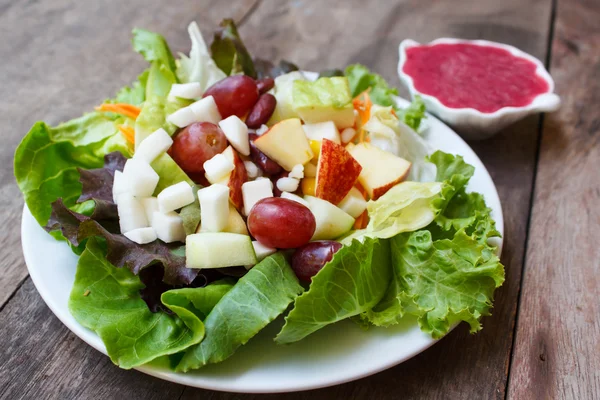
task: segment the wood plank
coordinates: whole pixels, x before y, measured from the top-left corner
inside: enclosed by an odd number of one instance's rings
[[[559,0],[552,51],[551,72],[563,101],[561,110],[545,118],[536,183],[524,278],[513,362],[510,375],[509,399],[535,398],[556,399],[600,399],[600,303],[597,298],[600,291],[600,248],[597,241],[600,236],[600,116],[598,109],[600,102],[600,3],[591,1],[573,1]]]
[[[206,34],[210,34],[222,18],[230,16],[237,20],[242,19],[254,6],[257,0],[245,0],[232,5],[225,2],[214,4],[210,0],[177,2],[177,7],[164,7],[164,2],[125,2],[115,1],[86,3],[82,2],[58,1],[29,4],[0,1],[0,54],[4,60],[0,65],[0,75],[3,79],[0,89],[0,123],[3,127],[0,157],[0,218],[8,228],[0,231],[0,246],[5,252],[0,262],[0,309],[27,275],[21,251],[19,230],[23,202],[13,175],[12,162],[15,148],[36,120],[42,120],[54,124],[79,116],[133,80],[143,70],[145,63],[142,58],[131,50],[130,33],[133,27],[138,26],[165,33],[173,51],[189,51],[190,43],[186,31],[187,24],[196,19]]]
[[[54,123],[77,115],[135,77],[143,63],[129,49],[128,32],[134,24],[166,33],[174,49],[187,49],[189,45],[184,29],[187,22],[198,17],[208,30],[231,9],[231,2],[178,3],[172,10],[161,9],[158,2],[120,2],[115,4],[68,3],[64,1],[26,6],[19,3],[0,5],[0,33],[6,40],[0,44],[0,55],[12,53],[14,64],[0,66],[8,81],[32,81],[30,76],[45,76],[34,84],[2,87],[0,102],[20,124],[11,143],[16,144],[20,136],[38,116]],[[304,68],[317,70],[361,62],[381,73],[394,85],[399,85],[396,70],[398,42],[407,36],[424,42],[442,36],[481,37],[513,44],[544,58],[550,12],[550,0],[537,0],[524,4],[520,1],[469,0],[458,7],[452,2],[425,3],[415,0],[365,6],[360,1],[299,1],[287,3],[271,0],[262,2],[240,29],[252,54],[265,58],[285,58],[296,62]],[[332,388],[291,395],[295,399],[322,398],[503,398],[520,277],[536,146],[538,118],[530,118],[506,130],[492,140],[474,146],[495,179],[504,207],[506,235],[503,261],[507,268],[507,282],[498,294],[493,317],[484,320],[485,331],[472,337],[462,325],[436,346],[404,364],[369,378]],[[9,393],[14,398],[25,392],[28,397],[89,397],[166,398],[181,395],[181,387],[161,383],[134,372],[121,371],[66,330],[47,309],[28,281],[0,314],[0,334],[11,339],[9,347],[0,354],[0,393]],[[186,388],[182,398],[208,397],[214,400],[247,397]],[[33,34],[34,28],[40,19],[46,21],[43,35]],[[98,49],[113,48],[115,57],[107,60]],[[32,111],[24,116],[18,104],[27,105]],[[87,364],[88,368],[78,368],[77,363]],[[21,65],[29,65],[25,73]]]

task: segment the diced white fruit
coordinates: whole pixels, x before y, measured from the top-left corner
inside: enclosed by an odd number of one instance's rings
[[[124,233],[124,236],[130,240],[138,244],[145,244],[150,243],[156,240],[157,236],[154,228],[150,227],[140,228]]]
[[[280,191],[285,192],[295,192],[298,188],[299,184],[299,180],[294,178],[286,177],[284,177],[277,180],[277,187]]]
[[[311,163],[308,163],[304,165],[304,176],[308,178],[312,178],[316,177],[317,171],[317,166]]]
[[[207,179],[210,183],[216,183],[220,181],[224,178],[229,176],[229,174],[233,171],[235,166],[224,154],[220,153],[214,156],[209,160],[205,162],[203,166],[205,171],[205,175]]]
[[[221,232],[227,227],[229,218],[229,188],[226,186],[218,184],[214,184],[198,191],[198,196],[200,204],[202,231],[205,232]]]
[[[228,222],[226,227],[223,232],[235,233],[240,234],[249,235],[246,223],[235,207],[231,203],[229,206],[229,213]],[[202,229],[202,224],[200,223],[195,233],[205,232]]]
[[[123,172],[129,184],[131,193],[137,197],[148,197],[153,194],[159,181],[159,176],[147,162],[137,159],[132,158],[132,159],[127,160]]]
[[[118,199],[119,195],[130,192],[131,189],[124,174],[120,171],[115,171],[112,190],[113,192],[113,201],[118,205]]]
[[[140,228],[148,227],[148,221],[146,217],[144,209],[140,201],[134,197],[131,193],[124,193],[119,196],[119,202],[117,206],[117,209],[119,217],[120,229],[122,233],[125,233]]]
[[[312,196],[305,196],[304,199],[308,202],[309,208],[315,217],[316,223],[316,227],[315,232],[311,240],[328,240],[335,239],[347,232],[351,230],[355,221],[352,217],[342,210],[329,202]]]
[[[159,207],[158,200],[156,197],[145,197],[147,198],[143,198],[139,199],[144,209],[149,225],[152,226],[153,218],[154,213],[159,211]]]
[[[189,106],[180,109],[171,114],[166,118],[167,122],[171,123],[178,127],[184,127],[189,125],[197,121],[197,117]]]
[[[263,135],[265,133],[269,130],[269,127],[267,125],[263,124],[259,129],[257,129],[255,133],[259,136]]]
[[[257,148],[282,167],[287,171],[291,171],[294,166],[298,164],[304,165],[315,156],[311,148],[308,140],[302,128],[300,119],[296,118],[281,121],[273,126],[264,134],[253,141]]]
[[[133,158],[142,160],[148,163],[152,163],[157,158],[168,150],[173,143],[172,139],[164,129],[160,128],[154,132],[143,140],[137,147],[135,152]]]
[[[356,130],[352,128],[345,128],[341,133],[341,142],[345,144],[351,141],[356,135]]]
[[[186,267],[198,269],[219,268],[237,266],[254,265],[257,261],[250,236],[240,234],[220,232],[216,233],[205,232],[189,235],[186,239]]]
[[[233,115],[219,122],[219,126],[232,146],[236,150],[241,154],[246,156],[250,155],[250,151],[248,135],[248,129],[245,123],[240,118],[235,115]]]
[[[182,98],[187,99],[193,99],[199,97],[203,94],[202,87],[199,82],[189,82],[191,83],[177,84],[173,84],[169,93],[169,96]]]
[[[222,118],[215,102],[213,96],[208,96],[197,101],[189,106],[191,110],[194,114],[196,118],[196,122],[210,122],[217,125]]]
[[[338,129],[333,121],[324,122],[307,124],[301,125],[306,135],[309,140],[321,141],[325,138],[330,140],[338,144],[341,144],[340,135]]]
[[[165,213],[179,209],[194,202],[195,200],[192,187],[186,182],[180,182],[164,189],[158,196],[159,212]]]
[[[252,179],[258,177],[259,173],[258,167],[253,162],[249,161],[244,161],[244,165],[248,175],[248,177]]]
[[[268,247],[264,245],[257,241],[252,241],[252,245],[258,262],[262,261],[264,258],[277,252],[277,249],[275,248]]]
[[[353,187],[343,200],[338,204],[338,207],[354,218],[356,218],[362,214],[366,210],[367,206],[367,202],[364,198],[361,192],[355,187]]]
[[[152,226],[154,229],[158,238],[159,239],[166,243],[170,243],[179,241],[184,242],[186,236],[182,219],[176,212],[172,211],[167,213],[155,212],[152,218]]]
[[[304,166],[300,164],[298,164],[294,166],[288,175],[288,177],[298,179],[303,179],[304,177]]]
[[[245,182],[242,186],[242,191],[244,207],[244,211],[246,215],[249,215],[250,211],[255,204],[259,201],[265,198],[273,197],[272,182],[268,179],[264,178],[262,179],[258,179],[254,181]]]
[[[280,197],[283,198],[298,202],[299,203],[307,207],[309,207],[309,204],[301,197],[292,193],[287,192],[283,191]]]

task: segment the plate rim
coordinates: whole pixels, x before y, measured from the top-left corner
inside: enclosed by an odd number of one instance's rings
[[[395,359],[391,362],[383,363],[373,368],[365,369],[360,372],[349,374],[342,378],[332,379],[321,379],[317,382],[301,383],[284,387],[259,387],[237,386],[233,383],[229,385],[219,382],[211,383],[206,381],[198,382],[198,376],[192,374],[178,373],[147,365],[137,367],[133,369],[151,376],[171,382],[203,389],[239,393],[283,393],[317,389],[351,382],[380,372],[393,367],[402,363],[426,350],[441,340],[431,339],[424,345],[416,347],[402,357]],[[56,317],[73,333],[79,338],[98,351],[107,356],[106,348],[96,333],[69,319],[64,315],[62,310],[58,310],[50,299],[51,295],[45,291],[39,281],[39,277],[33,265],[27,242],[24,238],[29,235],[26,218],[33,218],[26,204],[24,206],[21,224],[21,238],[23,252],[29,275],[42,299]],[[455,136],[452,140],[458,140],[463,145],[470,149],[482,168],[481,173],[485,174],[491,183],[491,199],[486,197],[486,202],[492,200],[499,206],[494,211],[494,217],[499,232],[504,236],[504,221],[502,207],[495,184],[488,170],[472,148],[451,128],[434,116],[428,113],[427,118],[443,125]],[[503,237],[496,242],[498,255],[502,253]],[[407,105],[408,101],[400,97],[396,97],[398,102]]]

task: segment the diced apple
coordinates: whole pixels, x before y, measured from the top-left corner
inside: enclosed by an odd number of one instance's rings
[[[258,180],[246,182],[242,186],[243,199],[244,211],[245,215],[249,215],[252,208],[257,202],[265,198],[273,197],[273,190],[271,181],[268,179],[256,179]]]
[[[229,213],[227,226],[224,228],[223,232],[236,233],[238,234],[249,235],[246,223],[234,206],[230,204],[229,207]],[[202,224],[200,223],[197,228],[196,233],[204,232],[202,229]]]
[[[200,203],[202,231],[205,232],[222,232],[227,226],[229,218],[229,188],[226,186],[218,184],[214,184],[210,186],[199,190],[197,194]]]
[[[126,161],[123,172],[130,186],[132,194],[137,197],[148,197],[152,195],[159,181],[159,176],[147,162],[133,158]]]
[[[252,243],[256,256],[258,262],[262,261],[265,258],[277,252],[277,249],[265,246],[259,242],[257,241],[252,241]]]
[[[352,217],[342,210],[329,202],[312,196],[305,196],[304,199],[309,203],[309,208],[315,217],[316,223],[316,227],[315,232],[311,240],[330,240],[335,239],[347,232],[351,230],[355,221]]]
[[[321,147],[320,156],[317,168],[315,196],[335,204],[340,203],[352,188],[362,171],[362,167],[343,146],[327,139],[323,139]]]
[[[313,153],[311,149],[300,120],[296,118],[283,120],[272,127],[266,133],[259,137],[254,142],[258,149],[264,153],[270,158],[276,162],[286,170],[291,171],[295,165],[300,164],[304,165],[313,158]]]
[[[219,153],[214,156],[203,164],[203,167],[205,171],[205,175],[208,181],[212,184],[219,182],[228,176],[233,171],[235,167],[233,161],[229,160],[223,153]]]
[[[117,205],[119,195],[126,193],[131,191],[131,189],[124,174],[120,171],[116,170],[114,175],[113,186],[112,190],[113,194],[113,202]]]
[[[213,96],[207,96],[197,101],[189,106],[196,118],[196,122],[210,122],[217,125],[222,118],[219,111]]]
[[[182,219],[176,212],[172,211],[167,213],[155,212],[152,218],[152,226],[154,229],[158,238],[166,243],[179,242],[184,242],[186,236]]]
[[[124,193],[119,196],[119,200],[117,208],[119,219],[121,233],[125,233],[136,229],[148,227],[148,222],[142,205],[139,200],[134,197],[131,193]]]
[[[181,108],[180,109],[171,114],[166,118],[167,122],[171,123],[180,128],[187,126],[197,121],[197,117],[189,106]]]
[[[305,124],[302,126],[304,131],[306,135],[309,140],[321,141],[324,139],[328,139],[340,145],[341,141],[340,134],[338,130],[333,121],[327,121],[325,122],[315,123],[309,124]]]
[[[255,265],[257,261],[251,238],[246,235],[222,232],[216,233],[210,233],[206,232],[189,235],[186,240],[186,267],[198,269],[219,268],[235,266]]]
[[[143,207],[146,215],[146,217],[150,226],[152,226],[152,220],[154,212],[158,212],[159,210],[158,199],[155,197],[149,197],[145,198],[140,198],[139,200]]]
[[[367,143],[360,143],[347,149],[358,162],[362,166],[362,170],[358,179],[360,183],[366,190],[372,200],[376,200],[388,191],[392,187],[406,179],[412,164],[408,161],[393,154],[380,149]]]
[[[354,218],[358,218],[367,208],[367,202],[364,198],[361,192],[355,187],[353,187],[343,200],[338,204],[338,207]]]
[[[177,97],[185,99],[193,99],[201,96],[203,92],[202,87],[199,82],[188,82],[190,83],[178,84],[174,84],[172,85],[169,93],[169,97]]]
[[[307,207],[309,207],[308,203],[301,197],[295,194],[283,191],[280,197],[283,198],[298,202],[299,203]]]
[[[157,236],[154,228],[150,227],[140,228],[124,233],[124,236],[130,240],[140,245],[150,243],[156,240]]]
[[[228,186],[230,190],[229,195],[231,203],[235,206],[238,211],[242,211],[244,201],[242,191],[242,185],[248,181],[248,174],[245,163],[237,152],[229,145],[222,154],[234,165],[234,168],[227,177],[218,183]]]
[[[133,158],[142,160],[148,163],[151,163],[162,154],[166,152],[173,144],[173,140],[165,130],[160,128],[154,132],[143,140],[137,147],[135,152]]]
[[[219,122],[219,126],[225,135],[230,144],[241,154],[246,156],[250,155],[250,151],[247,125],[235,115],[233,115]]]
[[[158,196],[159,212],[165,213],[179,209],[189,204],[193,203],[195,199],[192,187],[186,182],[180,182],[164,189]]]

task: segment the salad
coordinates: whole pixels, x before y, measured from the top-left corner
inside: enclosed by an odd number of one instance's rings
[[[77,321],[101,336],[112,362],[126,369],[153,362],[184,372],[225,360],[280,315],[286,322],[274,340],[279,345],[291,344],[328,325],[348,318],[365,328],[396,325],[405,315],[415,316],[421,329],[437,339],[464,320],[473,332],[481,330],[481,318],[490,314],[494,290],[504,282],[504,269],[488,239],[499,235],[482,195],[465,189],[475,169],[458,156],[435,150],[418,134],[426,112],[419,97],[406,109],[397,108],[394,97],[398,92],[361,64],[313,76],[284,60],[277,65],[250,57],[232,20],[224,20],[209,49],[194,22],[189,27],[192,50],[175,58],[162,35],[134,28],[133,47],[150,65],[133,83],[85,115],[54,127],[37,121],[15,152],[15,176],[29,210],[44,229],[80,256],[68,307]]]

